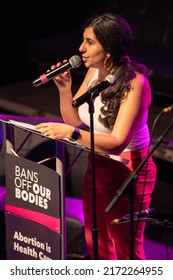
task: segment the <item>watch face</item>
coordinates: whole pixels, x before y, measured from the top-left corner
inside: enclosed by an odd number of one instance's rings
[[[79,129],[77,128],[75,128],[70,138],[71,141],[75,141],[79,138],[80,134]]]

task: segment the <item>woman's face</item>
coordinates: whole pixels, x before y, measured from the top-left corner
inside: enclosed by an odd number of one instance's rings
[[[89,68],[89,67],[101,69],[104,65],[104,61],[107,56],[107,54],[104,50],[102,46],[97,39],[93,31],[92,27],[87,27],[89,28],[86,28],[83,34],[83,41],[79,48],[79,50],[82,54],[82,59],[86,67]]]

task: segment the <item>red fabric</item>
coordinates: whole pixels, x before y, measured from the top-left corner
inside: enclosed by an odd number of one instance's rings
[[[89,251],[92,259],[94,258],[95,254],[93,254],[95,249],[97,250],[97,246],[93,247],[95,240],[93,243],[94,230],[98,231],[98,259],[105,260],[103,259],[110,260],[117,259],[121,260],[130,259],[131,246],[130,223],[110,224],[113,220],[122,217],[130,212],[130,204],[128,192],[125,190],[109,213],[105,213],[105,210],[117,193],[116,193],[125,181],[129,174],[137,168],[139,164],[148,152],[148,148],[145,148],[139,151],[122,153],[120,156],[129,159],[129,163],[126,166],[122,163],[99,156],[95,156],[95,177],[96,197],[96,201],[93,203],[91,163],[91,158],[89,154],[89,161],[84,183],[83,199],[84,205],[85,229],[85,235]],[[139,172],[136,180],[135,181],[135,186],[136,192],[134,204],[134,211],[136,211],[148,209],[151,199],[150,195],[152,194],[156,178],[156,167],[151,157],[150,157],[148,161]],[[134,223],[134,259],[145,259],[145,255],[143,246],[144,238],[144,234],[145,222],[140,222],[138,223]],[[96,207],[96,220],[93,224],[93,213]]]

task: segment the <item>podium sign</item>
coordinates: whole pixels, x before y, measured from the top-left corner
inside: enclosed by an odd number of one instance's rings
[[[57,252],[60,251],[60,241],[62,233],[61,230],[61,210],[60,187],[60,175],[52,169],[29,160],[11,155],[7,153],[6,156],[6,186],[7,190],[6,197],[6,212],[7,256],[9,249],[9,244],[13,244],[12,246],[15,257],[18,251],[21,258],[21,251],[15,250],[18,246],[24,246],[22,245],[16,245],[16,236],[20,236],[23,238],[31,240],[38,240],[39,244],[43,244],[43,253],[35,253],[34,258],[40,258],[40,254],[46,255],[49,250],[52,251],[51,246],[48,244],[52,243],[52,239],[56,240],[58,244],[52,244],[52,248],[56,248],[56,259],[57,257]],[[26,258],[26,254],[24,259]],[[11,259],[11,252],[10,257]]]

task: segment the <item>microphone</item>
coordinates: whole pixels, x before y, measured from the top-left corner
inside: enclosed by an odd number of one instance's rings
[[[164,113],[168,113],[173,111],[173,105],[169,106],[163,109],[162,112]]]
[[[94,87],[90,89],[84,94],[72,102],[72,106],[75,107],[77,107],[88,101],[89,101],[95,98],[99,95],[100,92],[104,90],[110,86],[115,84],[116,80],[116,79],[114,75],[110,75],[106,76],[105,80],[100,83]]]
[[[53,70],[47,73],[42,75],[37,79],[33,81],[33,85],[36,87],[37,87],[47,82],[51,79],[52,79],[59,74],[60,74],[72,68],[76,68],[80,66],[82,62],[81,58],[79,56],[75,55],[71,57],[68,62]]]
[[[148,209],[137,212],[134,213],[133,221],[137,221],[141,218],[144,218],[152,216],[155,214],[155,209],[153,208],[148,208]],[[115,219],[110,223],[112,224],[116,224],[129,222],[130,220],[130,214],[126,214],[126,215],[119,219]]]

